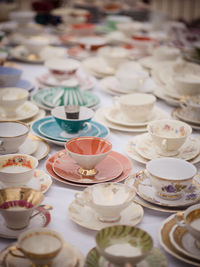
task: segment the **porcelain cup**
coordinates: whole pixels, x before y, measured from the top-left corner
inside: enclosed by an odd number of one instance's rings
[[[78,40],[79,45],[86,50],[91,51],[95,51],[102,47],[106,45],[106,39],[102,37],[96,36],[83,36],[85,37],[80,37]]]
[[[17,257],[25,258],[29,259],[33,266],[38,267],[43,267],[41,266],[50,267],[54,259],[60,252],[62,248],[64,243],[62,238],[60,234],[57,232],[53,230],[45,228],[39,228],[37,229],[29,230],[22,233],[18,238],[17,244],[16,246],[12,246],[9,250],[9,252],[12,256]],[[19,251],[20,253],[22,255],[19,255]]]
[[[150,180],[151,184],[155,189],[158,196],[165,199],[172,200],[181,198],[183,194],[185,194],[186,190],[192,185],[193,177],[196,175],[197,171],[196,167],[192,164],[186,161],[181,159],[171,158],[166,158],[159,158],[149,161],[146,165],[146,169],[148,173]]]
[[[119,108],[121,111],[127,118],[130,122],[143,122],[147,121],[153,109],[156,99],[153,95],[149,94],[135,93],[133,94],[129,94],[118,97],[114,97],[114,101],[115,105],[119,106]]]
[[[1,121],[0,124],[0,154],[3,154],[16,153],[20,145],[22,145],[27,137],[30,129],[29,130],[29,126],[24,123],[15,121]]]
[[[86,189],[81,193],[76,193],[75,196],[76,201],[81,205],[89,205],[98,215],[98,219],[103,222],[115,222],[120,220],[120,214],[124,209],[130,205],[133,200],[135,196],[135,190],[129,187],[124,184],[114,183],[100,183],[102,184],[97,184],[90,187]]]
[[[23,43],[26,48],[27,48],[29,52],[34,54],[39,55],[40,51],[50,43],[49,39],[41,36],[35,36],[25,39]]]
[[[166,119],[162,120],[159,120],[153,121],[148,124],[147,129],[152,138],[154,145],[155,143],[155,148],[158,154],[162,155],[163,156],[173,156],[178,154],[179,150],[181,147],[185,142],[192,132],[192,127],[187,124],[178,120],[175,120]]]
[[[196,205],[191,206],[184,211],[185,212],[180,212],[176,214],[175,219],[179,226],[186,228],[189,232],[195,239],[196,241],[195,243],[198,249],[200,249],[200,204],[196,204]]]

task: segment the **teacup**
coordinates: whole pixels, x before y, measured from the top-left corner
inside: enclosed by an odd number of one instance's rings
[[[192,132],[192,127],[187,124],[183,122],[176,120],[165,119],[163,120],[159,120],[153,121],[148,124],[147,129],[152,138],[154,145],[155,143],[155,148],[158,153],[163,156],[173,156],[177,154],[178,154],[179,150],[181,147],[185,142]]]
[[[75,195],[76,201],[82,205],[89,205],[92,209],[98,213],[98,220],[105,222],[115,222],[120,220],[120,214],[124,209],[130,205],[135,196],[135,190],[129,187],[124,184],[114,183],[100,183],[102,184],[97,184],[87,188],[81,193],[76,193]]]
[[[15,153],[17,152],[19,146],[24,143],[25,139],[27,138],[29,131],[29,126],[24,123],[15,121],[1,121],[0,124],[0,154],[4,154]]]
[[[29,52],[35,54],[35,55],[39,55],[40,51],[50,43],[49,39],[42,36],[34,36],[32,37],[31,37],[27,39],[25,39],[23,43],[26,48],[27,48]]]
[[[166,46],[160,46],[154,49],[152,54],[155,59],[159,61],[163,60],[167,60],[167,61],[171,60],[175,61],[180,55],[180,50],[178,48]]]
[[[116,264],[116,266],[129,266],[134,266],[145,258],[151,251],[153,247],[153,241],[150,235],[145,231],[139,228],[127,225],[115,225],[108,227],[104,228],[97,233],[96,238],[96,247],[100,254],[110,262]]]
[[[11,188],[0,189],[0,212],[2,215],[8,228],[17,230],[18,229],[22,229],[28,226],[29,223],[31,219],[40,213],[41,212],[35,213],[37,214],[32,215],[34,211],[38,208],[40,204],[43,200],[44,198],[43,194],[39,191],[30,188],[16,187],[9,187]]]
[[[26,231],[21,234],[18,238],[17,245],[15,246],[10,247],[9,252],[12,256],[29,259],[33,266],[38,267],[44,266],[46,267],[50,267],[54,259],[60,252],[62,248],[64,243],[62,238],[59,233],[53,230],[44,228],[35,229]],[[16,251],[20,251],[22,255],[19,255],[19,253],[15,253]]]
[[[191,206],[184,211],[185,212],[180,212],[176,214],[175,219],[179,226],[186,228],[196,241],[195,243],[198,249],[200,249],[200,204],[196,204],[196,205]]]
[[[84,36],[86,37],[82,37],[78,39],[78,42],[81,47],[87,50],[91,51],[95,51],[99,49],[101,47],[105,46],[106,44],[106,39],[102,37],[96,36]]]
[[[108,141],[105,139],[97,137],[78,137],[70,140],[65,144],[65,148],[71,157],[77,162],[80,167],[78,171],[81,175],[86,176],[93,176],[98,172],[95,168],[95,166],[107,156],[110,152],[112,148],[112,144]]]
[[[152,111],[156,100],[155,96],[154,96],[150,94],[135,93],[133,94],[129,94],[122,96],[113,98],[116,104],[116,101],[118,106],[119,104],[119,108],[127,119],[128,120],[134,122],[142,122],[147,121]]]
[[[83,130],[85,126],[89,127],[87,129],[88,131],[91,127],[91,124],[89,123],[94,115],[94,111],[91,109],[81,106],[79,108],[79,115],[77,119],[75,119],[67,117],[65,110],[65,107],[68,107],[66,106],[60,106],[55,108],[50,112],[55,119],[60,128],[70,134],[74,134],[79,132],[79,131]]]
[[[15,186],[24,185],[33,178],[35,168],[36,168],[38,164],[38,160],[36,158],[29,155],[23,154],[8,154],[0,156],[0,181],[4,183],[7,186]]]
[[[15,116],[17,108],[24,104],[27,99],[29,94],[27,90],[19,88],[12,87],[8,87],[0,90],[0,105],[4,110],[7,116],[10,117]]]
[[[0,66],[0,86],[3,87],[3,86],[5,87],[14,86],[19,80],[22,74],[22,70],[15,68],[10,67]]]
[[[186,161],[181,159],[171,158],[158,158],[150,161],[146,164],[146,168],[149,175],[150,180],[151,184],[155,189],[158,196],[162,198],[172,200],[181,198],[188,188],[192,185],[193,177],[196,175],[197,171],[196,167],[192,164]]]
[[[132,35],[132,39],[131,42],[135,48],[137,48],[147,53],[151,53],[152,49],[158,44],[158,41],[156,39],[146,36],[138,35],[134,35],[133,37]]]

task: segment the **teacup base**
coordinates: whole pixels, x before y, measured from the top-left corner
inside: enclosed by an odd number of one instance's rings
[[[29,223],[25,225],[24,225],[21,227],[17,227],[9,226],[6,224],[5,224],[8,229],[15,230],[22,230],[26,228],[29,224]]]
[[[118,216],[113,218],[114,217],[110,218],[101,216],[98,216],[98,220],[105,223],[112,223],[120,221],[121,217],[122,216]]]
[[[183,196],[180,194],[176,195],[170,194],[172,195],[167,195],[163,193],[159,192],[156,192],[156,193],[160,198],[168,200],[177,200],[181,198]]]
[[[179,150],[173,151],[165,151],[161,150],[158,148],[156,148],[156,152],[161,156],[169,157],[177,155],[179,152]]]
[[[94,168],[89,170],[81,168],[79,168],[78,171],[78,173],[82,175],[83,176],[94,176],[99,172]]]

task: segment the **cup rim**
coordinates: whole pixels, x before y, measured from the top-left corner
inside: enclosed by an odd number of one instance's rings
[[[23,122],[19,121],[0,121],[0,124],[3,123],[1,124],[6,123],[13,123],[20,124],[24,125],[27,129],[28,130],[24,133],[19,135],[9,136],[2,136],[0,133],[0,138],[14,138],[23,136],[28,134],[30,130],[30,126]]]

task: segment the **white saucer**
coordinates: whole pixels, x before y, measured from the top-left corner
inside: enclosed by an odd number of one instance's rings
[[[169,105],[174,106],[180,106],[180,100],[178,100],[166,95],[164,91],[164,87],[163,85],[159,86],[161,87],[157,86],[154,88],[154,92],[153,92],[156,97],[162,100],[163,100],[169,104]]]
[[[192,205],[196,203],[200,200],[200,178],[197,174],[193,180],[193,184],[187,191],[180,199],[174,200],[163,199],[158,196],[154,188],[150,183],[150,179],[146,176],[142,174],[138,174],[136,179],[136,174],[134,174],[129,177],[125,182],[127,185],[134,188],[139,196],[146,201],[158,206],[171,207],[186,207]]]
[[[75,200],[73,200],[69,206],[68,209],[68,215],[70,219],[79,225],[88,229],[95,230],[99,230],[105,227],[118,224],[126,224],[134,226],[139,223],[142,219],[144,214],[143,208],[140,205],[133,203],[128,207],[121,212],[121,217],[119,221],[111,223],[103,222],[101,222],[98,218],[98,214],[89,207],[89,206],[85,205],[81,205]]]
[[[31,118],[36,115],[39,111],[39,108],[33,103],[29,101],[26,101],[25,103],[16,110],[16,115],[12,117],[7,117],[7,116],[3,110],[3,109],[0,108],[0,121],[7,120],[5,121],[10,121],[15,120],[13,121],[20,120],[25,120]]]
[[[46,157],[48,154],[50,150],[50,147],[48,143],[44,140],[43,140],[40,138],[31,134],[29,134],[29,138],[32,139],[32,140],[37,142],[38,144],[37,150],[31,155],[34,157],[35,157],[39,160],[40,160]]]
[[[199,126],[200,128],[200,120],[196,120],[198,119],[196,118],[195,117],[189,110],[187,112],[187,108],[185,108],[179,107],[181,108],[177,108],[174,112],[175,112],[175,116],[176,116],[180,119],[186,122],[191,123],[197,124],[197,128]]]
[[[137,143],[136,145],[136,149],[137,153],[141,155],[143,157],[150,160],[153,159],[163,157],[163,155],[159,155],[156,150],[150,134],[146,133],[148,134],[143,134],[140,139]],[[173,156],[175,158],[183,159],[186,160],[190,160],[196,157],[200,152],[200,141],[197,139],[189,137],[183,145],[179,150],[178,154]]]
[[[36,152],[37,148],[38,150],[38,145],[39,145],[37,141],[35,140],[30,139],[32,138],[27,137],[24,143],[18,148],[18,152],[16,153],[22,154],[26,154],[31,155]]]

